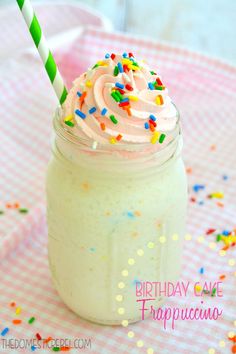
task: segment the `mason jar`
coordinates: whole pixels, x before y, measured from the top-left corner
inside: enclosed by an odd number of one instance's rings
[[[54,119],[55,137],[52,148],[52,157],[48,167],[46,187],[47,196],[48,244],[49,260],[53,283],[63,301],[76,313],[83,318],[101,324],[119,324],[125,319],[132,323],[141,319],[140,305],[136,297],[136,283],[140,281],[176,281],[180,275],[182,247],[185,224],[187,193],[187,185],[184,165],[181,157],[182,143],[181,129],[178,121],[176,126],[174,139],[160,151],[148,151],[148,144],[140,144],[119,148],[107,150],[102,146],[90,146],[88,142],[75,136],[62,125],[61,109],[57,109]],[[164,298],[157,298],[155,305],[160,306]]]

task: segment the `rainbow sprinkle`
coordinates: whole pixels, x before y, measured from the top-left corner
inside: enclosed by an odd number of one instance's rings
[[[76,109],[75,112],[77,115],[83,119],[87,118],[86,117],[86,116],[83,112],[78,109]]]
[[[93,108],[89,109],[89,114],[94,114],[92,113],[96,112],[96,107],[91,107]]]
[[[103,116],[106,115],[107,111],[108,110],[104,107],[101,112],[102,117]]]
[[[110,115],[110,120],[115,124],[119,123],[118,122],[114,115]]]

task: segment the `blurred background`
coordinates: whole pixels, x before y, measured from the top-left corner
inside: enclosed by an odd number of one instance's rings
[[[190,48],[191,49],[224,59],[236,64],[236,0],[142,0],[76,0],[73,2],[77,2],[90,6],[95,10],[97,10],[110,19],[115,30],[125,31],[131,33],[152,37],[154,39],[167,41]],[[16,1],[8,0],[0,0],[0,4],[14,4]],[[44,0],[32,1],[33,3],[38,2],[50,2]]]

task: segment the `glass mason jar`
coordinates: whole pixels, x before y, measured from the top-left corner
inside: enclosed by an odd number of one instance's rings
[[[85,141],[78,138],[63,127],[60,108],[54,118],[55,139],[53,145],[53,156],[48,166],[47,183],[48,252],[53,282],[62,300],[76,313],[82,317],[91,321],[104,324],[120,324],[123,319],[133,322],[141,319],[140,305],[136,300],[135,285],[137,281],[176,281],[180,274],[182,243],[185,226],[187,187],[184,164],[181,157],[182,143],[181,131],[178,122],[173,141],[157,153],[142,153],[147,146],[127,146],[127,150],[124,154],[116,143],[116,152],[111,153],[99,146],[95,149]],[[163,299],[157,298],[153,305],[160,306]]]

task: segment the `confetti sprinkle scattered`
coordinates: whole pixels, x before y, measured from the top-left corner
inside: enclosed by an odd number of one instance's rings
[[[12,319],[12,322],[14,325],[18,325],[22,323],[22,320],[18,319],[14,319],[13,321]]]
[[[201,275],[202,274],[204,273],[204,268],[202,266],[199,271]]]
[[[31,317],[28,321],[29,324],[31,324],[35,321],[35,317]]]
[[[196,184],[192,187],[194,191],[195,193],[196,191],[196,193],[200,191],[200,190],[204,190],[205,188],[205,186],[204,185]]]
[[[3,329],[1,333],[1,336],[5,336],[9,331],[9,328],[7,327]]]
[[[214,192],[210,194],[209,193],[208,198],[212,198],[223,199],[224,198],[224,194],[221,192]]]
[[[34,345],[31,346],[31,351],[34,351],[38,348]]]
[[[42,338],[40,334],[39,333],[35,333],[37,334],[35,335],[38,340],[42,340]]]
[[[17,315],[21,313],[21,307],[17,307],[15,312]]]
[[[22,208],[18,209],[19,211],[19,213],[25,214],[29,212],[30,211],[26,208]]]
[[[215,232],[217,230],[212,228],[210,230],[209,228],[206,232],[206,235],[209,235]]]

